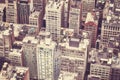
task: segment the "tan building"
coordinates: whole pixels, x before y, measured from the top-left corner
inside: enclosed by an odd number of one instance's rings
[[[79,80],[84,80],[86,70],[87,60],[87,54],[88,48],[90,45],[88,37],[89,34],[88,34],[85,32],[83,32],[82,36],[83,34],[84,38],[81,39],[77,38],[72,38],[72,37],[68,39],[67,38],[62,40],[64,41],[60,43],[59,44],[58,50],[62,53],[61,54],[60,61],[61,59],[60,71],[64,71],[72,73],[76,73],[80,74],[77,76],[81,79]],[[83,39],[85,38],[86,36],[86,39]],[[76,78],[75,80],[77,80]]]
[[[13,66],[7,63],[4,63],[3,67],[2,65],[2,70],[0,72],[0,80],[30,80],[29,72],[29,68],[25,67]]]
[[[22,51],[18,49],[12,49],[11,51],[10,49],[9,58],[9,59],[12,65],[17,66],[23,66],[23,58]]]
[[[95,0],[82,0],[82,20],[85,21],[88,11],[89,12],[93,11],[94,8],[95,10]]]
[[[6,22],[13,23],[18,23],[18,19],[17,8],[17,1],[13,0],[5,0],[6,8]]]
[[[81,17],[81,4],[78,0],[78,3],[77,1],[73,1],[73,4],[72,1],[70,5],[69,18],[69,27],[70,29],[74,29],[74,32],[77,34],[79,34],[80,29]],[[79,5],[79,6],[78,7],[78,5]]]
[[[106,21],[105,19],[102,23],[101,35],[101,39],[102,41],[101,45],[104,46],[108,45],[108,43],[111,37],[115,37],[120,34],[120,25],[119,27],[120,22],[119,18],[117,16],[115,17],[108,16]]]
[[[106,48],[102,49],[98,49],[100,50],[95,49],[91,50],[89,54],[89,55],[92,57],[88,58],[88,60],[90,63],[90,75],[87,77],[90,78],[90,76],[96,77],[97,79],[98,80],[119,80],[120,78],[119,74],[120,76],[119,70],[120,72],[120,66],[119,62],[120,64],[120,58],[119,60],[120,54],[119,56],[119,51],[116,50],[118,49],[112,48],[107,47],[109,48],[104,47]]]
[[[12,36],[12,33],[11,35],[9,30],[4,30],[6,31],[0,31],[0,55],[5,57],[8,58],[8,56],[9,52],[12,47],[12,38],[11,40]]]
[[[41,11],[37,12],[39,11],[37,11],[33,12],[31,15],[30,13],[29,20],[29,24],[31,25],[35,25],[38,27],[37,31],[38,29],[37,33],[39,33],[41,26],[42,28],[43,18],[43,12]]]

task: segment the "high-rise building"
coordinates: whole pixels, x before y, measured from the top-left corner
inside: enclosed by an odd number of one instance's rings
[[[6,30],[2,32],[1,31],[0,37],[0,41],[1,47],[0,45],[1,49],[0,47],[1,51],[0,50],[1,54],[0,52],[1,56],[3,56],[7,58],[8,58],[8,56],[9,52],[12,47],[12,38],[11,40],[12,36],[9,31],[10,30]],[[2,35],[2,33],[3,33],[3,34]]]
[[[17,2],[18,6],[17,8],[18,8],[17,12],[18,10],[18,16],[17,14],[18,18],[18,23],[23,24],[28,24],[29,22],[30,8],[30,1],[28,0],[20,0]]]
[[[4,22],[3,21],[5,22],[6,16],[5,18],[6,14],[5,12],[6,12],[5,6],[6,8],[6,5],[4,4],[0,4],[0,22]]]
[[[117,17],[113,17],[109,16],[108,15],[107,20],[103,20],[102,25],[101,34],[101,38],[102,42],[101,43],[103,44],[100,44],[106,46],[108,44],[109,40],[111,37],[115,37],[120,34],[120,25],[119,27],[120,22],[119,17],[115,16]]]
[[[31,0],[33,3],[33,7],[35,10],[36,11],[45,11],[45,0]]]
[[[69,27],[68,23],[69,25],[69,14],[70,4],[70,0],[63,0],[64,2],[64,18],[63,27],[68,28]]]
[[[36,25],[38,27],[38,31],[37,32],[39,33],[41,26],[42,28],[43,18],[43,12],[41,11],[37,12],[39,11],[37,11],[33,12],[31,15],[30,13],[29,20],[29,24],[32,25]]]
[[[6,8],[6,22],[13,23],[17,23],[18,21],[17,7],[17,1],[15,0],[5,0]]]
[[[60,30],[62,26],[63,18],[63,1],[59,2],[55,2],[51,1],[46,5],[46,12],[45,10],[46,14],[45,13],[46,21],[46,31],[51,33],[52,35],[52,39],[54,40],[58,40],[60,37]]]
[[[38,42],[37,38],[36,40],[35,37],[32,37],[28,36],[24,38],[23,41],[23,45],[22,49],[23,53],[23,66],[28,67],[29,67],[30,74],[30,78],[33,79],[37,79],[37,66],[36,53],[36,49]]]
[[[73,3],[72,1],[70,5],[69,18],[69,27],[70,29],[74,29],[74,32],[77,34],[79,34],[80,25],[81,17],[81,3],[78,1],[73,1]],[[79,7],[78,5],[79,3]]]
[[[13,49],[11,50],[10,51],[9,56],[9,60],[10,60],[12,65],[15,66],[22,66],[23,64],[23,60],[21,59],[23,59],[22,55],[22,51],[18,49]]]
[[[98,27],[98,22],[99,21],[95,20],[96,15],[95,17],[94,12],[93,14],[91,13],[87,13],[86,22],[85,20],[84,30],[92,32],[91,33],[91,46],[94,47],[95,47],[96,39],[97,39]]]
[[[63,71],[73,73],[78,73],[78,78],[79,78],[78,80],[84,80],[86,70],[87,60],[87,52],[90,45],[89,46],[89,42],[90,42],[88,37],[89,35],[88,33],[84,32],[83,31],[82,36],[83,36],[85,37],[80,39],[78,38],[74,38],[72,37],[68,39],[64,39],[63,42],[59,43],[59,47],[58,48],[60,53],[61,51],[61,55],[60,59],[61,61],[60,60],[61,64],[60,67],[60,71]],[[78,79],[74,79],[76,80]]]
[[[54,42],[49,38],[44,38],[46,39],[42,39],[40,42],[40,44],[38,44],[37,49],[37,63],[38,77],[39,80],[57,80],[58,72],[56,71],[58,71],[56,63],[57,63],[57,61],[56,54],[57,56],[56,51],[56,43]]]
[[[82,20],[85,21],[88,11],[89,12],[93,11],[94,8],[95,10],[95,1],[97,0],[82,0]]]

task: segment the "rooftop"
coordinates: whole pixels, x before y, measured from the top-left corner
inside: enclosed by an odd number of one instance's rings
[[[36,11],[34,12],[28,17],[33,18],[39,18],[40,12]]]
[[[61,70],[58,80],[76,80],[78,76],[78,73],[73,73],[62,71]]]

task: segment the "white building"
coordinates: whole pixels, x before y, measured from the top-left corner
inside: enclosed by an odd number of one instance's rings
[[[55,2],[51,1],[47,3],[49,4],[46,5],[46,11],[44,12],[46,12],[45,16],[46,20],[46,31],[51,33],[52,35],[52,39],[54,40],[58,40],[56,39],[60,38],[60,30],[62,26],[63,14],[63,1],[59,2]]]
[[[45,41],[44,39],[40,41],[40,43],[37,47],[37,63],[38,77],[39,80],[56,80],[57,76],[57,72],[56,74],[57,71],[56,66],[57,68],[56,61],[56,43],[50,40],[52,39],[49,38],[45,38]]]

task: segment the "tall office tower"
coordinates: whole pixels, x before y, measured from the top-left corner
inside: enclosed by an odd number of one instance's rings
[[[5,15],[6,9],[5,10],[6,5],[4,4],[0,4],[0,22],[5,22],[6,18],[5,16],[6,14]]]
[[[37,79],[37,66],[36,53],[36,49],[38,42],[38,40],[33,37],[30,37],[28,36],[24,38],[23,41],[23,45],[22,49],[23,53],[23,66],[28,67],[29,67],[30,74],[30,78],[33,79]]]
[[[56,51],[56,43],[54,42],[49,38],[46,38],[41,40],[39,45],[37,47],[37,64],[38,76],[38,80],[58,80],[56,79],[58,75],[57,72],[59,70],[55,69],[57,68],[56,62],[57,64],[56,60],[57,62],[56,54],[57,56]]]
[[[62,26],[63,20],[63,1],[59,2],[55,2],[51,1],[46,5],[46,12],[45,10],[46,14],[45,13],[46,21],[46,31],[51,33],[52,35],[52,39],[54,40],[58,40],[60,37],[60,30]]]
[[[84,30],[92,32],[91,33],[91,47],[95,47],[97,37],[98,27],[98,23],[97,19],[94,18],[97,16],[93,15],[96,13],[89,13],[91,12],[87,13],[87,15],[85,23]]]
[[[83,31],[82,33],[81,31],[81,35],[79,35],[79,38],[73,38],[73,36],[68,38],[69,39],[64,39],[63,42],[59,43],[58,47],[59,51],[60,53],[61,51],[60,63],[61,61],[60,69],[61,67],[60,72],[65,71],[63,72],[78,73],[78,78],[80,78],[75,80],[84,80],[86,70],[87,60],[87,52],[90,46],[90,42],[89,35],[88,33]],[[83,36],[83,37],[80,38],[80,36]],[[68,79],[71,80],[73,79]]]
[[[29,22],[30,8],[30,4],[29,0],[19,0],[17,4],[18,4],[18,11],[17,9],[18,13],[17,17],[18,15],[18,23],[23,24],[28,24]]]
[[[36,25],[38,27],[38,31],[39,33],[41,26],[42,28],[43,18],[43,12],[41,11],[37,12],[39,11],[37,11],[33,12],[31,15],[30,13],[29,20],[29,24],[32,25]]]
[[[45,11],[45,0],[30,0],[33,1],[33,7],[35,10],[36,11],[42,11],[40,10]]]
[[[0,72],[0,80],[30,80],[29,72],[29,68],[27,67],[25,67],[13,66],[5,62],[2,67],[2,70]]]
[[[88,11],[89,12],[93,11],[94,8],[95,10],[95,0],[82,0],[82,20],[85,21]]]
[[[17,7],[17,1],[15,0],[5,0],[6,6],[6,22],[13,23],[17,23],[18,21]]]
[[[101,45],[106,46],[108,44],[110,37],[115,37],[120,34],[120,26],[119,26],[120,25],[120,21],[118,16],[114,16],[114,17],[109,16],[107,17],[107,20],[105,20],[102,22],[102,29],[101,29],[101,40],[103,41],[101,42],[102,44]],[[113,15],[112,15],[113,16]]]
[[[70,5],[69,18],[69,27],[70,29],[74,29],[74,32],[77,34],[79,34],[80,23],[81,19],[81,3],[78,1],[73,1],[73,3],[72,1]],[[78,5],[79,3],[79,7]]]
[[[22,55],[22,51],[18,49],[12,49],[11,51],[10,49],[9,58],[9,59],[12,65],[15,66],[22,66],[23,64],[23,60],[21,59],[23,59]]]
[[[70,4],[70,0],[63,0],[64,2],[64,18],[63,27],[68,28],[69,27],[68,23],[69,25],[69,14]]]
[[[12,47],[12,38],[11,40],[12,36],[9,30],[4,30],[6,31],[1,31],[0,34],[1,32],[0,37],[0,42],[1,46],[0,44],[1,49],[0,54],[3,54],[0,56],[3,56],[7,58],[8,58],[8,56],[9,52]]]

